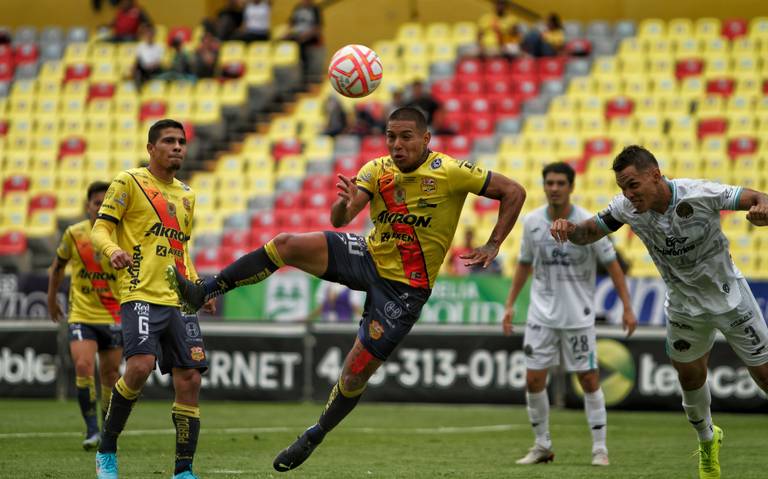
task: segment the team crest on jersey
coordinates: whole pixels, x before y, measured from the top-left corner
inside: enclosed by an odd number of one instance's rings
[[[167,203],[167,208],[169,215],[176,217],[176,206],[174,203],[170,202]]]
[[[690,203],[684,201],[679,203],[675,210],[677,216],[683,219],[687,219],[693,216],[694,211]]]
[[[191,209],[191,203],[189,199],[187,198],[182,198],[182,202],[183,206],[186,211],[190,211]]]
[[[190,350],[190,356],[193,361],[201,361],[205,359],[205,353],[203,348],[201,347],[191,347]]]
[[[117,203],[126,208],[127,192],[121,192],[120,197],[116,198],[115,201]]]
[[[381,338],[383,334],[384,329],[380,322],[373,320],[369,326],[369,335],[373,340],[377,340]]]
[[[424,177],[421,181],[421,188],[424,193],[429,194],[436,192],[436,182],[434,178]]]
[[[406,201],[406,197],[405,190],[401,188],[396,188],[394,192],[394,198],[396,203],[401,204],[405,203]]]
[[[442,161],[440,157],[436,158],[431,162],[430,166],[433,170],[436,169],[440,168],[441,164],[442,166]]]

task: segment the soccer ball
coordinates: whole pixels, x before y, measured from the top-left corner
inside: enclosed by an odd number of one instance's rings
[[[347,97],[356,98],[367,96],[377,88],[383,78],[383,70],[381,62],[377,54],[366,46],[353,44],[344,46],[333,55],[328,70],[328,76],[331,84],[337,92]]]

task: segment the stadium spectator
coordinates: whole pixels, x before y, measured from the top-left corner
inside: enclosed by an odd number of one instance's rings
[[[622,321],[628,337],[633,333],[638,323],[632,310],[626,281],[612,244],[606,237],[591,247],[557,243],[550,234],[549,227],[553,218],[581,219],[590,217],[587,211],[571,203],[570,198],[574,188],[575,172],[571,166],[563,162],[547,165],[543,170],[542,175],[547,204],[536,209],[523,219],[523,234],[518,263],[502,320],[504,333],[510,335],[515,314],[514,304],[529,276],[533,274],[524,340],[526,367],[526,398],[528,415],[535,435],[534,445],[516,464],[534,464],[552,461],[554,457],[549,429],[549,400],[546,388],[548,369],[559,365],[561,353],[567,373],[575,373],[584,392],[586,417],[592,436],[592,465],[609,466],[607,443],[607,416],[596,358],[595,307],[594,302],[597,261],[604,265],[624,306]]]
[[[485,56],[496,56],[504,52],[505,46],[512,41],[512,35],[516,30],[516,25],[519,23],[517,17],[509,11],[509,6],[507,0],[497,0],[494,5],[494,12],[485,15],[480,18],[478,32],[478,43],[481,48],[481,53]]]
[[[162,374],[172,373],[175,398],[171,411],[171,417],[176,429],[176,447],[174,473],[175,479],[196,479],[191,469],[200,430],[200,412],[198,404],[201,374],[209,367],[196,314],[182,314],[176,295],[168,289],[164,276],[166,266],[175,263],[181,274],[194,280],[197,276],[188,253],[188,243],[194,212],[195,195],[188,186],[174,177],[184,162],[187,146],[183,124],[167,119],[155,123],[149,128],[147,148],[150,158],[148,167],[133,168],[118,174],[110,186],[92,232],[94,246],[118,271],[126,362],[125,372],[114,387],[96,459],[98,478],[117,478],[117,440],[146,381],[158,361]],[[207,310],[214,311],[213,303],[206,303]]]
[[[698,435],[699,478],[721,477],[719,454],[723,436],[723,429],[713,424],[710,410],[711,396],[707,380],[707,363],[717,329],[721,332],[762,390],[768,393],[768,327],[746,280],[734,264],[729,252],[729,243],[722,230],[720,216],[722,210],[749,211],[745,218],[755,226],[768,226],[768,195],[746,188],[693,179],[669,180],[663,176],[653,154],[639,145],[625,147],[614,160],[612,167],[622,194],[615,197],[608,207],[593,217],[576,224],[562,218],[554,220],[550,233],[559,241],[570,241],[576,244],[590,244],[628,224],[645,245],[666,285],[667,350],[681,386],[683,409]]]
[[[347,115],[341,103],[336,95],[332,94],[327,97],[325,104],[326,124],[323,134],[334,137],[344,132],[347,127]]]
[[[351,412],[359,400],[370,377],[389,356],[417,321],[450,245],[466,196],[469,192],[501,201],[499,219],[487,242],[463,257],[468,263],[487,266],[498,253],[501,244],[514,225],[525,198],[524,188],[506,177],[432,151],[428,147],[430,136],[423,114],[415,108],[405,107],[392,113],[388,119],[386,135],[389,156],[368,161],[353,179],[340,175],[337,185],[339,198],[331,207],[331,223],[336,227],[347,225],[370,203],[370,213],[376,227],[366,239],[358,235],[328,231],[300,234],[279,234],[265,245],[228,265],[217,275],[197,285],[177,273],[171,277],[171,285],[185,304],[194,310],[209,300],[239,286],[261,281],[283,266],[289,265],[326,280],[340,283],[367,294],[363,316],[353,347],[345,359],[339,381],[332,389],[328,402],[317,423],[309,428],[290,446],[278,454],[272,466],[279,471],[294,469],[304,462],[330,431]]]
[[[213,34],[205,31],[199,45],[195,52],[195,58],[194,73],[199,78],[212,78],[216,76],[217,65],[220,46],[219,42]]]
[[[136,47],[136,61],[134,74],[137,84],[141,85],[146,81],[162,73],[163,69],[162,63],[165,55],[165,45],[161,42],[157,41],[154,27],[146,24],[142,29],[141,36],[141,40]]]
[[[405,106],[405,102],[404,93],[402,89],[398,88],[392,92],[392,98],[390,102],[386,107],[384,113],[384,117],[388,118],[390,114],[401,107]]]
[[[171,45],[173,49],[173,55],[168,70],[160,76],[164,79],[172,81],[179,80],[195,80],[194,69],[194,62],[191,55],[185,49],[181,38],[172,38]]]
[[[311,71],[311,65],[318,63],[318,59],[313,57],[324,54],[315,47],[322,45],[322,18],[320,9],[315,5],[314,0],[302,0],[295,7],[290,16],[290,28],[284,39],[295,41],[299,47],[302,66],[305,78]]]
[[[236,33],[240,28],[243,22],[243,0],[228,0],[226,5],[218,11],[215,19],[207,19],[203,21],[203,26],[205,31],[210,33],[220,40],[225,41],[234,39]]]
[[[459,133],[455,127],[451,125],[451,124],[448,120],[445,110],[440,108],[434,112],[432,130],[433,135],[440,136],[446,136],[455,135]]]
[[[112,32],[112,41],[117,42],[132,42],[137,40],[142,26],[152,24],[151,20],[144,10],[133,0],[121,0],[119,4],[115,17],[111,24]]]
[[[561,51],[565,41],[565,36],[562,22],[558,14],[554,13],[550,13],[545,24],[536,28],[531,29],[524,37],[520,48],[525,52],[536,57],[556,56]]]
[[[88,187],[85,207],[87,219],[70,226],[64,231],[49,273],[48,294],[48,308],[51,319],[58,324],[64,316],[62,310],[56,299],[57,292],[63,281],[67,264],[72,263],[68,321],[70,352],[75,367],[77,399],[86,427],[86,434],[82,445],[87,451],[97,447],[100,439],[96,406],[95,357],[98,352],[99,364],[99,380],[101,387],[101,416],[103,421],[108,407],[111,390],[119,376],[119,368],[122,356],[122,335],[120,329],[119,302],[116,298],[116,273],[106,257],[96,254],[90,236],[90,232],[109,185],[104,182],[93,182]]]
[[[271,6],[269,0],[250,0],[243,11],[243,19],[242,26],[237,35],[238,39],[246,42],[261,41],[268,41],[270,38],[271,16]]]
[[[411,85],[410,97],[407,103],[407,106],[415,107],[424,113],[427,119],[427,123],[431,126],[436,111],[440,108],[440,104],[438,102],[424,87],[424,83],[420,80],[416,80]]]

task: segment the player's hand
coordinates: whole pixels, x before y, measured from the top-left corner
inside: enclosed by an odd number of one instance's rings
[[[486,243],[486,244],[480,247],[476,248],[470,252],[459,256],[462,259],[468,260],[464,264],[465,266],[470,267],[477,265],[482,265],[483,268],[487,268],[498,254],[499,248],[491,244]]]
[[[510,307],[509,308],[505,308],[503,317],[502,318],[502,325],[505,336],[510,336],[513,331],[513,327],[512,323],[515,313],[514,308]]]
[[[756,226],[768,226],[768,204],[759,204],[757,205],[753,205],[749,210],[746,216],[746,219]]]
[[[211,298],[203,305],[201,309],[206,312],[212,315],[216,313],[216,309],[215,298]]]
[[[340,181],[335,185],[338,189],[338,196],[343,199],[345,206],[348,208],[352,200],[357,194],[358,189],[356,183],[356,177],[349,178],[341,174],[337,174]]]
[[[576,230],[576,225],[566,220],[566,219],[561,218],[554,221],[551,227],[551,234],[555,240],[561,243],[564,243],[568,241],[568,236]]]
[[[55,296],[52,298],[48,297],[48,309],[51,320],[55,323],[59,323],[63,316],[63,312],[60,306],[57,301]]]
[[[131,264],[131,259],[129,255],[123,250],[119,249],[112,254],[110,258],[110,263],[114,269],[121,269],[126,267]]]
[[[637,326],[637,320],[635,315],[631,308],[624,309],[624,312],[622,318],[623,325],[623,329],[626,333],[626,337],[629,338],[634,332]]]

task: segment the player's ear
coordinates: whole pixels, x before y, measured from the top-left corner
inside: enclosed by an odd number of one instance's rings
[[[428,147],[429,143],[431,139],[431,134],[429,130],[430,129],[426,129],[424,135],[424,141],[425,147]]]
[[[151,157],[152,153],[154,146],[153,144],[148,142],[146,146],[147,151]]]

